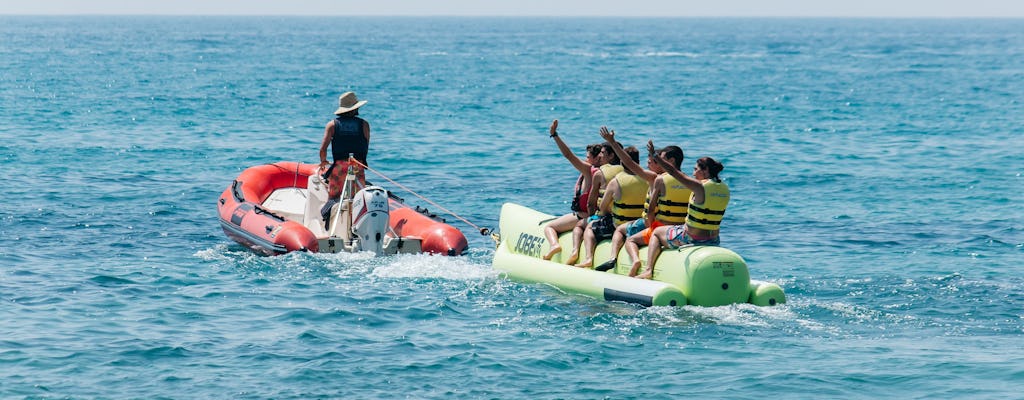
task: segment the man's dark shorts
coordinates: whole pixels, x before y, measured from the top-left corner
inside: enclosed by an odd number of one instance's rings
[[[598,241],[605,240],[611,238],[616,228],[611,215],[605,215],[592,223],[591,227]]]

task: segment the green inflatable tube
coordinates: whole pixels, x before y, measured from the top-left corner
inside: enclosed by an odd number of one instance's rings
[[[618,254],[616,267],[607,273],[565,265],[563,260],[571,251],[571,232],[560,235],[559,242],[564,251],[548,261],[540,257],[550,249],[543,234],[544,225],[556,217],[517,204],[507,203],[502,206],[500,221],[500,238],[492,265],[509,278],[522,281],[547,283],[568,292],[579,293],[610,301],[617,300],[652,306],[679,306],[683,305],[716,306],[749,302],[760,305],[780,304],[786,300],[779,286],[762,282],[752,287],[746,263],[739,255],[725,248],[716,246],[691,246],[662,252],[654,269],[653,280],[646,280],[629,277],[629,258],[624,249]],[[595,251],[594,264],[599,265],[607,260],[610,249],[610,241],[603,241]],[[640,255],[646,264],[646,248],[641,248]]]
[[[494,264],[504,271],[505,276],[519,281],[545,283],[550,284],[567,292],[579,293],[608,301],[622,301],[650,306],[681,306],[687,304],[686,297],[679,288],[667,283],[650,280],[637,279],[615,274],[601,272],[555,263],[538,258],[513,253],[509,251],[507,246],[499,246],[495,253]]]

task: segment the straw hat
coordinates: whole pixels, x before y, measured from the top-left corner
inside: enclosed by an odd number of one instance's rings
[[[334,114],[337,115],[343,114],[356,109],[366,104],[366,101],[358,101],[355,92],[344,92],[339,98],[339,107]]]

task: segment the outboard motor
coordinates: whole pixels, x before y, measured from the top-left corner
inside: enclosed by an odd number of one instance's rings
[[[385,236],[388,230],[389,216],[389,204],[386,190],[377,186],[369,186],[356,193],[353,199],[352,214],[352,229],[353,237],[357,239],[354,250],[361,251],[371,251],[378,255],[382,255]]]

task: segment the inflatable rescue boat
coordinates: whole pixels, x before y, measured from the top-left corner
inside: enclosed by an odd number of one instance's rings
[[[327,182],[317,173],[318,165],[292,162],[279,162],[251,167],[243,171],[223,192],[217,202],[221,226],[228,237],[260,254],[277,255],[295,251],[322,252],[371,251],[377,254],[416,253],[423,252],[453,256],[462,254],[469,246],[462,232],[425,210],[407,206],[403,200],[376,186],[356,187],[354,174],[348,174],[341,201],[333,206],[326,224],[320,210],[328,201]],[[348,169],[346,163],[335,167]]]
[[[651,281],[628,276],[631,265],[624,248],[620,251],[615,268],[605,272],[565,265],[563,257],[572,246],[571,231],[560,236],[559,242],[564,250],[547,262],[541,257],[550,249],[543,233],[544,225],[557,217],[515,204],[507,203],[502,206],[500,218],[500,237],[492,265],[509,278],[520,281],[546,283],[568,292],[579,293],[610,301],[621,301],[650,306],[717,306],[741,303],[769,306],[785,303],[786,299],[781,287],[772,283],[751,280],[746,262],[736,253],[719,246],[690,246],[672,250],[666,248],[658,258]],[[594,265],[600,265],[609,259],[610,239],[599,243],[595,251]],[[646,264],[647,247],[642,247],[639,253]]]

